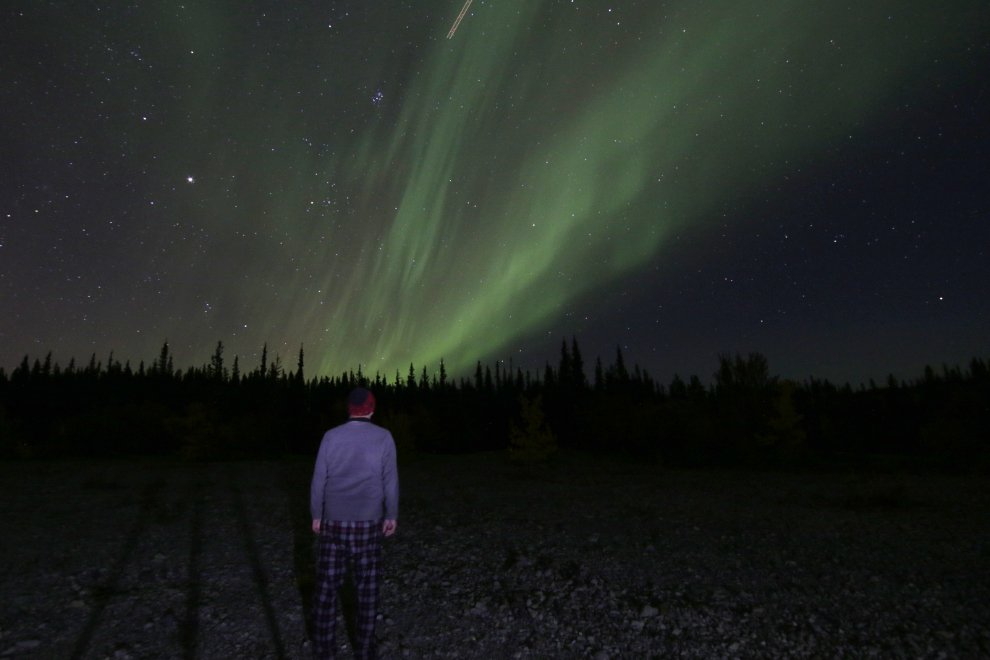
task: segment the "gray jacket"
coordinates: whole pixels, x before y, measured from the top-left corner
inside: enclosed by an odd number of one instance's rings
[[[395,445],[390,432],[364,419],[353,419],[330,430],[323,437],[317,458],[311,488],[311,512],[313,520],[361,521],[382,519],[396,520],[398,511],[398,482]]]

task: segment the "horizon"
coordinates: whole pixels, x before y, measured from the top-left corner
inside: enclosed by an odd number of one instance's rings
[[[811,380],[826,382],[839,387],[864,388],[871,382],[884,387],[891,376],[900,384],[912,385],[922,380],[926,369],[931,368],[939,375],[954,371],[967,373],[974,361],[982,361],[990,358],[975,355],[959,363],[922,364],[914,375],[902,375],[892,373],[872,375],[858,382],[837,380],[814,374],[798,379],[776,372],[770,363],[769,376],[805,385]],[[85,370],[91,362],[104,371],[108,369],[111,356],[115,365],[130,368],[135,375],[143,367],[145,374],[157,364],[158,355],[149,360],[123,358],[112,351],[102,358],[95,351],[83,360],[71,355],[64,365],[53,352],[36,355],[25,354],[17,364],[9,368],[0,365],[0,370],[8,379],[12,373],[23,366],[25,359],[32,370],[36,362],[42,365],[50,354],[52,369],[57,366],[63,373],[73,362],[76,372]],[[491,361],[478,360],[469,371],[455,372],[445,369],[449,383],[457,384],[461,380],[471,384],[478,363],[485,369],[493,369],[496,364],[501,365],[504,373],[511,366],[514,378],[518,368],[524,375],[529,374],[537,381],[542,381],[545,368],[549,365],[556,373],[560,363],[559,352],[556,360],[534,367],[521,366],[507,359]],[[379,376],[390,386],[394,386],[396,370],[389,372],[365,370],[370,365],[362,364],[314,374],[312,369],[306,365],[305,351],[304,346],[304,376],[307,382],[326,378],[335,379],[346,373],[362,376],[372,381]],[[713,370],[704,378],[699,372],[675,371],[665,378],[623,355],[623,361],[631,371],[637,367],[656,384],[666,389],[676,377],[686,381],[696,376],[707,389],[713,387],[719,355],[715,355]],[[240,364],[241,354],[228,355],[225,345],[223,356],[225,371],[229,372],[236,357],[241,379],[258,371],[261,365],[261,352],[250,357],[258,358],[253,365]],[[606,370],[616,365],[615,354],[610,361],[597,355],[589,357],[579,345],[584,364],[584,373],[590,386],[594,381],[596,359],[601,359],[602,366]],[[271,365],[274,358],[278,358],[283,375],[288,376],[295,372],[298,362],[298,348],[290,361],[283,361],[281,353],[271,352],[267,355],[267,365]],[[192,369],[209,368],[212,352],[205,361],[180,366],[169,343],[169,357],[178,376]],[[429,365],[412,363],[418,381],[425,365],[429,377],[439,376],[441,364]],[[403,383],[408,375],[408,368],[397,370]],[[745,358],[750,354],[731,352],[730,357],[741,356]],[[568,342],[569,352],[572,345]]]

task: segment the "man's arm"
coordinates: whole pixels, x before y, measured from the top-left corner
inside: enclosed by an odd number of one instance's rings
[[[389,432],[382,457],[382,482],[384,498],[385,516],[385,526],[383,530],[387,536],[394,532],[398,513],[398,504],[399,490],[396,459],[396,451],[394,442]]]
[[[313,532],[319,532],[320,526],[320,520],[322,519],[327,472],[326,457],[328,443],[325,435],[319,450],[314,469],[313,478],[311,484],[311,516],[313,520]]]

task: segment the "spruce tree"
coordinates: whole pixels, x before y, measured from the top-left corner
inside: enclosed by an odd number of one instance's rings
[[[571,359],[572,382],[577,389],[585,389],[587,381],[584,371],[584,365],[582,356],[577,343],[576,338],[572,334]]]
[[[616,376],[620,383],[626,384],[629,379],[629,375],[626,369],[620,346],[617,345],[616,355],[615,372]]]
[[[561,350],[561,355],[558,373],[559,384],[564,387],[569,387],[572,382],[572,366],[570,354],[568,350],[566,339],[562,339]]]
[[[223,348],[222,341],[219,341],[212,357],[209,369],[212,379],[221,382],[224,380],[223,353]]]
[[[295,376],[295,381],[299,384],[305,383],[304,378],[303,370],[304,366],[304,355],[303,346],[301,343],[300,347],[296,373]]]
[[[160,352],[159,358],[152,368],[160,374],[165,376],[169,360],[169,348],[168,339],[166,338]]]

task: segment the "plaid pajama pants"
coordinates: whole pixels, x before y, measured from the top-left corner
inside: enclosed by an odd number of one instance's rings
[[[315,636],[314,647],[317,660],[333,660],[336,656],[336,619],[338,608],[338,592],[343,583],[348,557],[353,560],[353,574],[358,604],[356,627],[355,654],[358,660],[378,660],[377,648],[374,636],[380,581],[379,564],[383,540],[382,520],[372,521],[322,521],[314,609]]]

